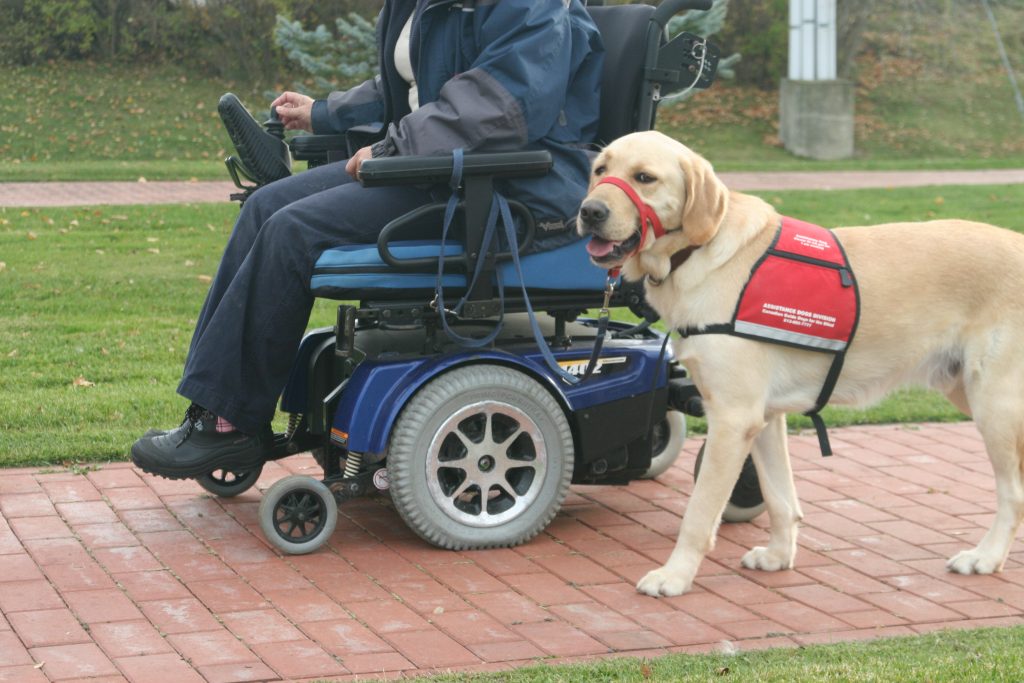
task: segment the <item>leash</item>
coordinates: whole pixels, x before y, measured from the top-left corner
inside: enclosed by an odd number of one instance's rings
[[[444,306],[443,284],[445,246],[448,234],[459,200],[458,190],[461,186],[464,161],[464,149],[453,149],[453,169],[449,183],[452,193],[446,206],[441,241],[441,252],[435,289],[435,300],[445,334],[458,344],[472,348],[480,348],[491,344],[497,337],[503,327],[504,317],[504,283],[499,271],[496,276],[501,312],[494,329],[482,338],[475,338],[459,335],[447,324],[447,314],[459,315],[482,272],[483,258],[478,259],[465,293],[452,310]],[[578,384],[582,379],[572,375],[559,366],[544,337],[529,299],[520,261],[515,226],[507,200],[495,190],[485,228],[480,253],[484,254],[490,249],[496,235],[498,222],[502,224],[520,286],[532,333],[545,362],[554,374],[570,385]],[[584,378],[592,374],[603,339],[603,334],[589,363]],[[610,284],[606,290],[603,328],[607,329],[607,311],[612,289]]]

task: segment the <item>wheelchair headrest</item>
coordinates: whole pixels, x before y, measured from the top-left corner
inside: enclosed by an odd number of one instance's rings
[[[588,10],[599,30],[605,47],[605,59],[603,75],[598,136],[598,143],[604,145],[621,136],[634,131],[648,129],[653,122],[640,122],[636,120],[641,87],[643,83],[648,31],[651,17],[655,9],[652,5],[589,6]]]

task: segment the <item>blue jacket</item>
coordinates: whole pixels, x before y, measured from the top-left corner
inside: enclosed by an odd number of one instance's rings
[[[388,148],[401,155],[447,154],[459,146],[470,152],[549,149],[555,161],[553,170],[543,178],[509,180],[500,190],[530,207],[538,219],[539,239],[548,231],[558,232],[575,213],[587,187],[590,161],[582,146],[596,138],[604,51],[598,31],[579,0],[386,0],[378,20],[377,35],[381,73],[377,78],[314,103],[312,120],[315,133],[340,133],[355,125],[384,121]],[[399,32],[414,11],[410,50],[421,107],[410,113],[407,86],[394,67],[394,48]]]

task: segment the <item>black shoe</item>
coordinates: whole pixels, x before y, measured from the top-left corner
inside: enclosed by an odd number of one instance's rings
[[[171,479],[185,479],[197,477],[219,469],[241,472],[255,470],[266,461],[273,443],[273,435],[268,425],[259,434],[251,435],[236,431],[224,433],[214,431],[217,419],[215,414],[193,405],[188,411],[183,425],[171,431],[154,436],[143,436],[132,446],[131,453],[134,464],[144,471]]]
[[[168,430],[164,430],[151,428],[144,433],[141,439],[148,439],[163,435],[180,430],[185,427],[190,420],[199,416],[203,409],[195,404],[191,404],[186,410],[185,415],[181,423],[175,428]]]
[[[261,186],[291,175],[291,159],[287,144],[281,139],[267,132],[246,109],[234,94],[226,93],[219,100],[218,111],[231,140],[237,151],[241,162],[250,178]]]

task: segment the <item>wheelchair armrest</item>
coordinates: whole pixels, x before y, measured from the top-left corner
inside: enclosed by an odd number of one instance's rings
[[[415,156],[368,159],[360,166],[359,179],[363,185],[369,187],[391,185],[447,183],[451,176],[454,158],[450,155],[438,156]],[[552,156],[545,150],[499,153],[484,153],[468,154],[464,155],[463,177],[517,178],[522,177],[537,177],[545,175],[553,165]]]
[[[405,258],[398,258],[390,251],[390,243],[401,239],[400,234],[408,227],[422,225],[425,217],[435,217],[439,226],[442,222],[447,203],[439,202],[417,208],[391,221],[382,230],[377,240],[378,252],[382,261],[389,266],[399,271],[421,271],[436,272],[439,259],[443,259],[446,266],[452,266],[470,273],[478,255],[466,253],[455,255],[446,255],[442,254],[437,257]],[[523,203],[510,199],[508,203],[512,215],[520,220],[523,234],[519,241],[517,253],[521,256],[525,255],[532,245],[536,231],[536,225],[532,214]],[[513,256],[511,252],[500,252],[493,254],[493,259],[497,262],[508,260]],[[459,202],[459,211],[465,211],[465,202]]]
[[[311,168],[323,164],[349,158],[359,149],[369,145],[383,137],[385,128],[380,124],[367,124],[352,127],[342,134],[303,135],[292,138],[288,143],[293,158],[300,161],[308,161]]]
[[[312,156],[319,156],[333,151],[346,150],[346,136],[342,134],[334,134],[330,135],[303,135],[292,138],[288,143],[293,157],[297,160],[307,160]]]

